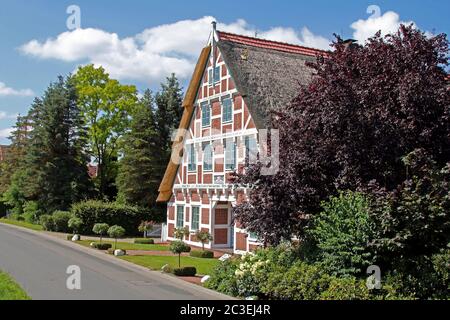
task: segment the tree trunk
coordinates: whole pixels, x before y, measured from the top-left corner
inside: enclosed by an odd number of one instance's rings
[[[181,253],[179,253],[179,268],[181,268]]]

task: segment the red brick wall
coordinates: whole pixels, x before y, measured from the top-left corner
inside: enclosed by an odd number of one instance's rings
[[[215,209],[215,224],[218,225],[223,225],[228,224],[228,209]]]
[[[202,208],[201,211],[201,223],[204,224],[209,224],[209,208]]]
[[[174,235],[174,224],[170,224],[169,222],[168,227],[168,235],[169,237],[173,237]]]
[[[183,193],[180,191],[178,191],[177,194],[177,200],[179,201],[183,201],[184,199]]]
[[[212,184],[212,174],[205,174],[203,177],[203,183],[206,184]]]
[[[234,115],[234,130],[237,131],[242,129],[242,114],[239,113]]]
[[[188,183],[191,184],[195,184],[196,182],[196,176],[195,174],[192,174],[188,175]]]
[[[216,101],[212,103],[212,116],[216,116],[221,114],[221,106],[219,101]]]
[[[234,110],[240,110],[242,107],[242,98],[241,96],[237,96],[235,97],[234,98]]]
[[[227,244],[228,242],[228,229],[214,229],[214,243],[217,244],[221,245],[222,244]]]
[[[170,206],[168,209],[168,216],[169,220],[174,220],[175,218],[175,206]]]
[[[200,200],[199,194],[195,191],[193,191],[191,195],[191,197],[192,201],[199,202]]]

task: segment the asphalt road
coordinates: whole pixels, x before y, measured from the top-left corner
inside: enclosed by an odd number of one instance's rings
[[[22,286],[32,299],[39,300],[160,300],[191,300],[228,299],[228,297],[159,272],[148,271],[141,267],[114,258],[102,253],[44,234],[21,229],[11,226],[0,224],[0,270],[7,272]],[[81,290],[69,290],[66,284],[68,277],[67,268],[73,265],[79,266],[81,273]]]

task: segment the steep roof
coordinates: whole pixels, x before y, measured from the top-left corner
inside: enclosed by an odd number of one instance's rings
[[[269,128],[271,122],[269,118],[271,110],[284,108],[294,99],[301,86],[306,85],[310,82],[313,70],[305,65],[306,62],[313,62],[319,54],[326,56],[326,51],[295,45],[237,35],[218,31],[219,40],[217,44],[236,84],[237,89],[244,98],[257,128]]]

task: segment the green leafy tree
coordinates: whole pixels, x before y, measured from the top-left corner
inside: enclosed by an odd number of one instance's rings
[[[130,116],[137,103],[137,89],[133,86],[127,85],[123,85],[117,80],[111,79],[102,67],[96,68],[92,65],[80,67],[74,77],[74,82],[77,90],[78,98],[78,103],[83,117],[89,129],[89,146],[92,153],[98,166],[98,188],[101,197],[115,198],[116,194],[116,190],[115,183],[117,171],[117,161],[120,143],[120,139],[129,128],[129,120]]]
[[[178,254],[179,269],[180,267],[181,269],[181,254],[185,252],[190,252],[191,248],[188,245],[181,241],[173,241],[170,245],[170,249],[174,254]]]
[[[92,231],[100,236],[100,243],[102,243],[102,236],[108,233],[109,227],[109,225],[105,223],[98,223],[94,225]]]
[[[213,240],[213,239],[212,235],[208,232],[206,231],[200,230],[195,233],[195,235],[196,239],[202,243],[202,248],[203,252],[205,249],[204,247],[206,243]]]
[[[142,221],[138,228],[139,232],[142,232],[145,239],[147,236],[147,232],[149,232],[153,230],[154,226],[155,223],[152,221]]]
[[[362,193],[352,192],[342,192],[336,197],[332,197],[327,201],[322,202],[322,211],[314,217],[309,233],[316,242],[319,249],[319,259],[320,263],[326,270],[334,275],[352,275],[364,273],[366,267],[373,263],[373,255],[369,249],[369,242],[373,240],[376,226],[370,215],[369,209],[370,203],[366,197]]]
[[[108,229],[108,234],[110,237],[115,239],[114,250],[116,250],[117,246],[117,240],[118,238],[122,238],[125,234],[126,232],[124,228],[120,226],[114,225]]]
[[[146,90],[135,109],[130,126],[130,131],[125,135],[123,145],[123,157],[120,161],[117,183],[119,194],[118,198],[126,203],[143,207],[155,206],[162,171],[164,170],[159,162],[159,158],[161,153],[159,142],[160,138],[157,131],[153,107],[154,103],[152,94],[150,90]]]

